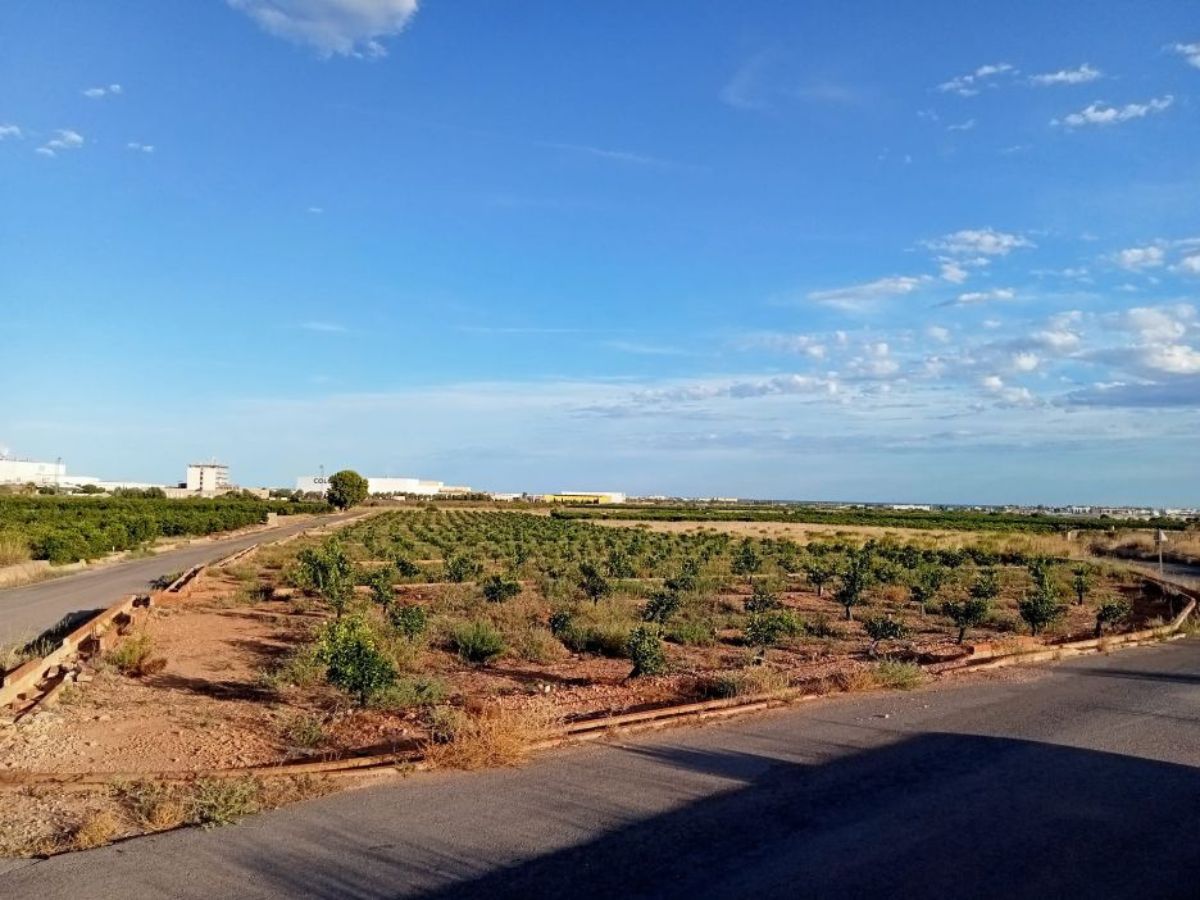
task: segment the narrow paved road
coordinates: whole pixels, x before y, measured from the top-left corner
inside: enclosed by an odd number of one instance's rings
[[[276,539],[342,517],[325,516],[316,518],[308,517],[276,527],[237,537],[200,542],[151,557],[106,565],[27,586],[0,590],[0,646],[31,638],[54,626],[66,616],[78,612],[104,608],[127,594],[145,592],[156,578],[200,564],[213,561],[245,547]]]
[[[170,833],[35,863],[19,863],[0,878],[0,896],[52,898],[373,897],[513,898],[986,897],[1192,898],[1200,894],[1200,852],[1194,835],[1200,804],[1200,640],[1190,640],[1013,674],[999,680],[949,684],[909,694],[841,698],[701,728],[681,729],[544,755],[521,769],[418,775],[280,810],[219,830]]]

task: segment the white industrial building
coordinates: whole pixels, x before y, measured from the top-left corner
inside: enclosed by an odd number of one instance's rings
[[[0,456],[0,483],[11,484],[25,484],[32,483],[39,486],[55,486],[63,483],[66,475],[66,466],[60,459],[54,463]]]
[[[469,493],[471,489],[465,486],[446,486],[444,482],[410,477],[382,476],[367,476],[368,493],[372,495],[408,495],[431,496],[446,494]],[[325,494],[328,486],[328,476],[322,475],[297,477],[296,488],[300,492]]]
[[[189,492],[197,492],[202,493],[222,491],[232,487],[229,477],[229,466],[215,462],[188,464],[186,471],[186,478],[183,487]]]

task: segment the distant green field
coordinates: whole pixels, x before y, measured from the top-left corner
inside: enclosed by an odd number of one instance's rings
[[[61,563],[93,558],[112,552],[134,549],[160,537],[199,536],[223,532],[265,522],[268,512],[283,514],[328,512],[327,504],[244,499],[78,498],[28,496],[0,496],[0,547],[6,562],[20,561],[22,557]]]
[[[838,509],[803,505],[686,505],[670,506],[655,505],[590,506],[567,507],[554,510],[551,515],[562,518],[664,521],[723,521],[797,523],[837,526],[873,526],[903,528],[1040,533],[1054,533],[1072,530],[1098,530],[1140,528],[1161,528],[1165,530],[1182,530],[1186,523],[1172,518],[1148,521],[1089,517],[1071,517],[1042,514],[988,513],[962,510],[894,510],[879,508]]]

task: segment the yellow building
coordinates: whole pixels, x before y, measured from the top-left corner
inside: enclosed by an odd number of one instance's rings
[[[563,492],[555,494],[543,495],[541,499],[546,503],[591,504],[596,505],[605,504],[624,503],[626,498],[624,493],[618,492]]]

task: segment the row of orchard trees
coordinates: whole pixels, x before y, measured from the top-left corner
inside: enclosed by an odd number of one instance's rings
[[[863,546],[819,541],[803,547],[789,541],[733,538],[722,533],[667,534],[633,528],[616,528],[525,514],[456,510],[447,512],[401,512],[373,517],[343,531],[340,540],[301,552],[299,583],[325,597],[340,618],[351,602],[357,585],[366,585],[391,624],[408,634],[425,628],[426,610],[394,603],[397,582],[473,582],[484,600],[502,604],[522,592],[522,581],[533,581],[553,607],[545,626],[569,648],[590,647],[570,612],[572,601],[596,607],[619,590],[642,597],[642,621],[627,647],[638,675],[655,672],[654,637],[666,634],[689,605],[740,584],[750,594],[739,622],[746,644],[765,648],[802,633],[828,637],[828,625],[802,623],[776,596],[787,576],[803,578],[849,620],[858,616],[872,644],[905,636],[908,628],[892,613],[899,597],[922,616],[941,615],[953,625],[958,641],[994,618],[1004,583],[1021,595],[1015,610],[1033,635],[1041,633],[1063,617],[1068,602],[1087,603],[1093,591],[1096,569],[1015,554],[999,555],[980,548],[945,550],[888,542],[869,542]],[[1094,607],[1097,632],[1130,616],[1128,603],[1103,597]],[[482,624],[470,638],[475,649],[462,654],[473,661],[486,660],[499,646]]]
[[[226,498],[174,500],[151,496],[100,498],[87,500],[57,497],[0,496],[0,535],[9,541],[23,543],[31,558],[63,563],[94,558],[111,552],[130,550],[161,537],[198,536],[228,531],[264,522],[269,511],[281,514],[322,512],[328,505],[267,501],[239,496]]]

